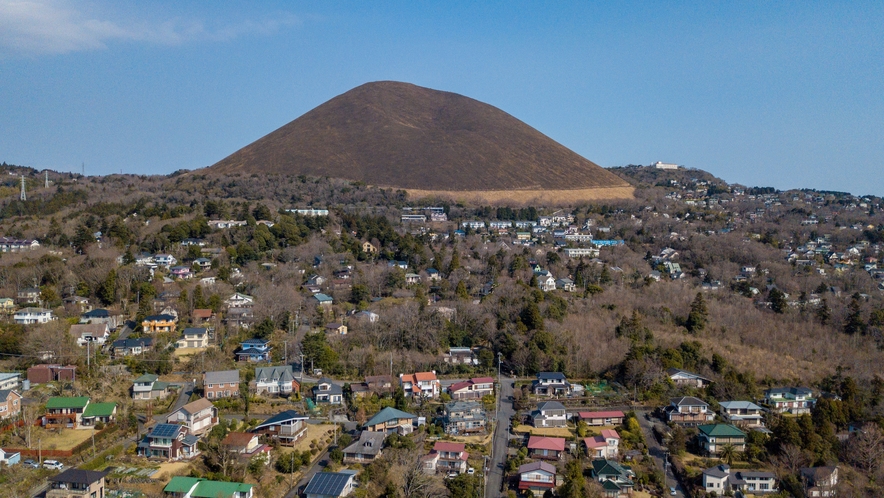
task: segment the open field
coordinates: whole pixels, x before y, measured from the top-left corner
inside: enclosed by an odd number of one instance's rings
[[[70,429],[52,430],[38,429],[33,432],[31,438],[32,444],[36,449],[39,440],[43,450],[71,450],[79,444],[89,439],[93,433],[93,429]]]
[[[442,191],[407,189],[409,196],[414,199],[440,197],[467,203],[489,203],[494,204],[511,202],[525,204],[532,204],[571,205],[586,201],[628,199],[634,198],[634,187],[602,187],[598,188],[563,190],[499,190],[477,191]]]
[[[279,450],[282,452],[287,452],[295,450],[303,452],[304,451],[310,451],[310,445],[313,440],[316,440],[321,443],[323,439],[332,434],[335,426],[331,424],[307,424],[307,434],[297,442],[295,446],[292,448],[280,446]]]
[[[569,437],[574,434],[567,428],[537,428],[526,425],[519,425],[514,428],[514,432],[519,433],[528,433],[532,435],[559,437]]]

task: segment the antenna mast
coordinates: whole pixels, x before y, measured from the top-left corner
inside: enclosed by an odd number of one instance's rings
[[[45,171],[45,188],[48,189],[49,187],[48,171]]]
[[[25,179],[24,175],[21,175],[21,185],[20,200],[22,201],[27,201],[26,194]]]

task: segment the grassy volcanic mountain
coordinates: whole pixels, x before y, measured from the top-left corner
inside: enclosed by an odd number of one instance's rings
[[[266,136],[236,152],[211,167],[217,173],[269,173],[335,177],[358,181],[371,185],[404,189],[416,194],[448,194],[460,197],[475,193],[486,200],[528,200],[539,197],[555,199],[552,191],[561,191],[571,201],[581,198],[631,198],[632,188],[623,180],[499,109],[467,97],[399,82],[375,82],[365,84],[332,99]]]

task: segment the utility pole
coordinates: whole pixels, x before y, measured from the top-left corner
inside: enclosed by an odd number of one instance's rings
[[[27,199],[26,194],[25,179],[24,175],[21,175],[21,183],[20,200],[22,201],[26,201]]]
[[[284,365],[287,365],[287,341],[284,341]]]
[[[87,371],[91,370],[90,369],[91,351],[90,344],[91,346],[91,341],[87,341]]]
[[[45,171],[45,188],[48,189],[49,187],[48,171]]]
[[[303,352],[300,352],[300,380],[300,384],[303,385],[303,380],[304,366],[304,356]]]

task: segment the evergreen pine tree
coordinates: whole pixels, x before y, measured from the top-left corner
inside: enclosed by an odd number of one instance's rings
[[[685,325],[689,332],[693,333],[697,333],[704,330],[708,320],[708,310],[705,301],[701,292],[698,292],[691,305],[690,312],[685,323]]]

